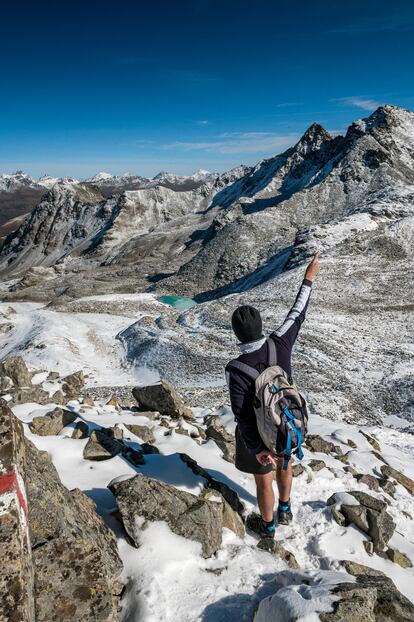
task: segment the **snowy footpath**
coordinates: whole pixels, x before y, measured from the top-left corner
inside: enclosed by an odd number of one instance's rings
[[[253,478],[239,472],[227,461],[214,441],[191,437],[177,431],[180,427],[192,432],[192,422],[172,422],[169,430],[158,419],[150,419],[126,407],[119,410],[99,399],[88,405],[80,400],[71,400],[66,407],[77,414],[77,420],[54,436],[39,436],[31,432],[29,425],[33,418],[51,411],[54,406],[29,403],[13,406],[13,412],[23,422],[26,436],[40,449],[48,452],[64,484],[70,489],[78,487],[95,501],[99,513],[117,535],[120,555],[124,564],[123,579],[127,586],[122,599],[121,619],[125,622],[215,622],[252,621],[259,603],[284,584],[279,572],[288,570],[286,563],[274,555],[257,548],[257,538],[249,532],[242,540],[225,528],[222,546],[209,560],[202,557],[200,544],[172,533],[166,523],[152,523],[142,533],[141,547],[135,549],[127,540],[116,513],[116,499],[107,487],[114,478],[142,473],[197,495],[202,491],[204,480],[192,472],[179,457],[180,453],[188,454],[215,478],[227,484],[237,492],[248,513],[256,509]],[[374,491],[355,479],[347,467],[351,467],[360,474],[380,475],[383,464],[362,432],[377,440],[383,458],[392,467],[414,479],[414,435],[397,428],[403,421],[390,422],[396,427],[362,427],[331,421],[312,413],[310,420],[310,433],[317,434],[339,446],[346,455],[346,463],[332,454],[304,451],[303,470],[294,480],[292,499],[293,521],[291,525],[277,527],[276,540],[295,555],[302,571],[308,572],[317,586],[322,580],[329,584],[330,571],[345,572],[340,560],[352,560],[384,572],[407,598],[413,600],[414,571],[412,567],[403,567],[382,556],[368,554],[363,544],[368,537],[353,525],[343,527],[333,520],[332,510],[326,503],[333,493],[359,490],[389,501],[388,511],[397,526],[388,546],[402,552],[414,565],[414,497],[398,483],[393,498],[383,491]],[[5,321],[10,317],[14,327],[0,335],[1,357],[21,353],[32,369],[57,370],[67,373],[82,368],[89,376],[89,384],[133,386],[134,378],[124,365],[114,335],[134,320],[128,317],[85,314],[61,314],[45,310],[39,313],[38,305],[12,304],[16,313],[9,312],[6,304],[1,306]],[[90,429],[118,426],[131,446],[139,449],[141,442],[124,424],[144,425],[151,429],[160,454],[145,455],[145,465],[134,467],[120,455],[98,462],[83,459],[83,451],[88,439],[70,438],[77,421],[85,421]],[[301,591],[298,584],[291,592],[291,607],[300,620],[318,620],[317,612],[331,606],[315,590]],[[204,416],[216,412],[230,432],[235,432],[231,410],[225,406],[213,412],[206,404],[193,409],[194,423],[204,428]],[[269,601],[269,621],[283,621]],[[44,349],[30,347],[40,336],[50,344]],[[322,459],[324,466],[315,472],[309,464]],[[266,618],[264,606],[255,621],[260,622]]]

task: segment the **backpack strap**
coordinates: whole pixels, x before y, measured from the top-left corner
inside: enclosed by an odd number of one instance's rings
[[[230,367],[236,369],[240,371],[255,381],[260,374],[259,373],[255,368],[248,365],[236,359],[233,360],[228,363],[228,367]]]
[[[297,440],[296,454],[299,460],[302,460],[303,456],[302,445],[302,430],[295,425],[295,419],[288,407],[284,407],[283,411],[286,417],[287,418],[296,434]],[[291,457],[291,437],[289,429],[287,432],[287,437],[286,446],[284,451],[284,455],[283,470],[287,470],[289,461]]]
[[[274,341],[270,336],[268,339],[267,337],[268,353],[268,365],[269,367],[277,365],[277,352],[276,345]]]

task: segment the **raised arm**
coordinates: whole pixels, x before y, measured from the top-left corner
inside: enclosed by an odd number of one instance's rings
[[[320,269],[319,260],[319,252],[317,252],[308,266],[305,273],[304,279],[302,283],[293,305],[283,322],[272,334],[286,341],[286,345],[292,347],[296,339],[301,326],[305,318],[306,312],[310,297],[312,285],[314,280],[318,274]]]

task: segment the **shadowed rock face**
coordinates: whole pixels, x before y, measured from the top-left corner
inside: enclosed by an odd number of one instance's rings
[[[137,518],[143,517],[148,521],[165,520],[173,532],[186,538],[200,542],[202,546],[202,553],[204,557],[209,557],[217,551],[221,545],[223,521],[222,504],[203,499],[141,474],[138,474],[130,479],[124,481],[111,484],[110,488],[116,496],[123,523],[128,534],[138,547],[140,542],[140,530],[137,526]]]
[[[60,482],[58,475],[47,454],[36,449],[31,442],[26,440],[27,464],[27,490],[29,506],[29,521],[35,577],[36,620],[47,622],[68,619],[81,622],[100,620],[110,622],[117,620],[118,597],[123,586],[117,581],[122,567],[117,550],[116,538],[97,514],[94,503],[79,490],[68,491]]]

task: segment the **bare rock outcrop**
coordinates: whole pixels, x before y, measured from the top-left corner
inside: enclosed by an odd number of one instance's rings
[[[109,487],[116,497],[124,526],[128,534],[138,547],[140,543],[140,529],[137,525],[137,517],[143,517],[148,521],[165,521],[174,533],[184,537],[201,543],[203,556],[207,558],[214,554],[220,547],[222,539],[223,516],[221,504],[201,498],[187,492],[179,490],[172,486],[139,473],[135,476],[126,480],[112,483]]]
[[[164,380],[157,384],[140,387],[134,387],[132,392],[134,397],[140,406],[149,410],[157,411],[164,415],[177,419],[181,417],[188,419],[192,419],[192,413],[190,408],[186,406],[174,387],[169,383]]]

